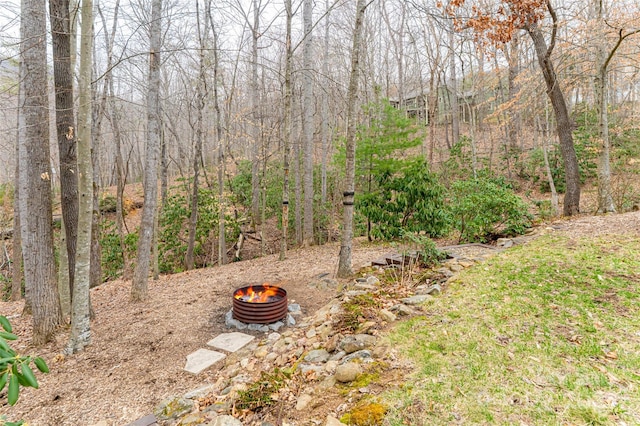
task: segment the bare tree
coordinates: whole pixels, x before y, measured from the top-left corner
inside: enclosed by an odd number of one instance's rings
[[[303,243],[306,247],[312,245],[314,241],[314,216],[313,212],[314,202],[313,168],[314,138],[314,112],[313,85],[313,24],[312,20],[313,6],[312,0],[304,0],[303,5],[303,21],[304,31],[303,54],[303,80],[302,84],[303,96],[303,103],[302,107],[304,112],[302,121],[303,129],[304,161],[304,208],[303,231]]]
[[[133,301],[145,301],[148,296],[148,278],[150,266],[151,246],[153,240],[157,201],[157,185],[158,153],[160,145],[160,114],[159,99],[160,77],[161,19],[162,0],[152,0],[150,31],[149,67],[147,97],[147,141],[145,161],[144,202],[140,228],[140,233],[137,251],[137,261],[133,277],[131,296]]]
[[[359,63],[361,44],[363,22],[366,8],[368,5],[366,0],[358,0],[356,6],[356,15],[351,54],[351,67],[347,98],[347,123],[346,146],[346,167],[345,190],[343,194],[343,202],[344,214],[341,247],[339,256],[338,277],[348,277],[352,272],[351,268],[353,236],[353,226],[355,183],[355,159],[356,137],[356,111],[355,111],[359,79]]]
[[[199,169],[202,158],[202,147],[204,135],[204,127],[203,112],[206,105],[207,87],[205,61],[206,59],[205,54],[207,47],[207,41],[209,29],[209,20],[204,18],[204,25],[200,18],[200,9],[198,0],[196,0],[196,22],[199,46],[199,68],[196,92],[196,131],[195,146],[193,160],[193,178],[191,202],[191,213],[188,228],[188,239],[187,250],[185,256],[185,266],[187,270],[193,269],[194,265],[194,257],[195,239],[198,216],[199,188]],[[210,10],[210,0],[206,0],[205,6],[205,10]]]
[[[607,45],[607,29],[608,25],[606,21],[604,0],[594,0],[596,19],[596,49],[595,62],[596,72],[594,76],[595,104],[598,115],[599,132],[602,148],[599,159],[598,180],[598,213],[616,212],[612,196],[610,155],[611,147],[609,134],[608,95],[608,72],[611,61],[625,39],[640,32],[640,28],[628,31],[623,28],[616,29],[617,38],[613,46],[608,50]]]
[[[25,124],[24,139],[20,145],[19,157],[20,213],[21,236],[23,253],[29,253],[24,258],[24,269],[26,293],[33,312],[33,343],[39,345],[49,341],[62,320],[61,309],[57,291],[52,224],[50,152],[49,147],[49,125],[46,56],[46,12],[44,3],[36,0],[21,0],[21,90],[24,102],[21,106]]]
[[[93,36],[93,0],[83,0],[81,7],[81,17],[82,21],[81,32],[79,96],[78,125],[78,169],[79,209],[76,267],[73,296],[71,306],[71,335],[67,350],[68,354],[82,351],[84,347],[90,344],[90,305],[89,300],[93,207],[93,189],[94,177],[92,167],[92,100],[91,91]]]
[[[70,26],[70,9],[69,0],[50,0],[49,5],[52,38],[55,97],[56,110],[55,114],[60,168],[61,207],[64,226],[65,256],[67,269],[63,274],[63,281],[68,282],[70,299],[73,299],[73,290],[75,269],[76,243],[78,232],[78,183],[76,141],[76,129],[74,117],[73,76],[71,61]]]
[[[291,0],[285,0],[286,25],[285,42],[285,62],[284,101],[283,140],[283,184],[282,207],[282,233],[280,253],[280,260],[284,260],[286,256],[288,235],[289,215],[289,158],[291,142],[292,106],[292,63],[293,55],[291,39],[292,13],[292,7]]]

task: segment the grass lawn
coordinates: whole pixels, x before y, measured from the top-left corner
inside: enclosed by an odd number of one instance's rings
[[[399,324],[389,336],[390,343],[413,362],[413,373],[402,387],[385,393],[380,400],[389,408],[385,422],[391,425],[507,424],[524,425],[640,425],[640,241],[627,237],[575,240],[547,235],[526,245],[508,250],[477,266],[463,272],[448,286],[446,291],[427,305],[425,315]]]

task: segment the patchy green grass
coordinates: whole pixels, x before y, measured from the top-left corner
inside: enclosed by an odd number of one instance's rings
[[[640,240],[627,237],[573,240],[554,236],[545,236],[535,241],[500,254],[485,263],[462,273],[436,302],[428,306],[426,315],[399,324],[390,335],[391,344],[413,361],[415,368],[410,379],[402,388],[386,393],[383,401],[390,409],[385,420],[391,425],[499,424],[553,425],[591,425],[640,424]]]

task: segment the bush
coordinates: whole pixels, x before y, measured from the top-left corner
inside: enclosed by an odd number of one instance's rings
[[[356,212],[367,220],[360,219],[360,223],[368,222],[371,228],[370,233],[372,237],[388,240],[401,237],[404,232],[423,232],[432,237],[438,237],[444,235],[449,231],[450,219],[445,204],[445,189],[438,181],[436,175],[430,172],[424,159],[416,158],[405,162],[403,167],[393,173],[380,174],[375,177],[376,183],[376,190],[356,197]]]
[[[159,236],[158,240],[159,262],[159,268],[161,272],[166,273],[180,272],[184,270],[184,258],[187,250],[188,240],[188,224],[190,217],[190,202],[182,192],[177,192],[167,198],[159,219]],[[196,267],[201,267],[207,265],[207,257],[212,258],[211,249],[213,245],[212,238],[217,238],[218,224],[219,204],[215,194],[211,189],[199,188],[198,216],[196,230],[194,251]],[[239,232],[238,224],[233,218],[226,216],[226,239],[235,239]]]
[[[532,225],[533,216],[529,213],[527,204],[520,198],[502,181],[486,177],[456,182],[452,184],[450,206],[454,227],[460,232],[460,241],[469,242],[485,242],[499,235],[507,236],[521,234]]]
[[[45,361],[41,357],[23,356],[18,355],[15,350],[11,348],[8,342],[19,338],[12,331],[11,324],[5,316],[0,316],[0,325],[4,331],[0,331],[0,394],[7,386],[7,391],[6,395],[8,404],[12,406],[15,405],[19,397],[20,387],[27,387],[38,388],[39,386],[31,365],[32,363],[41,373],[48,373],[49,369]],[[0,424],[7,426],[18,426],[23,424],[23,422],[7,422],[0,416]]]
[[[115,279],[121,276],[124,270],[124,258],[116,226],[114,221],[104,220],[101,226],[100,241],[101,249],[102,277],[103,281],[107,281]],[[136,231],[125,235],[124,244],[128,259],[135,258],[139,233]]]

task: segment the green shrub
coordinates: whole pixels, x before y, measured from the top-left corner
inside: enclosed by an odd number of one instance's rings
[[[180,272],[184,270],[184,258],[187,250],[188,240],[188,224],[190,217],[190,202],[181,190],[168,197],[162,210],[159,221],[159,236],[158,240],[159,262],[159,268],[161,272],[166,273]],[[194,251],[196,267],[201,267],[207,264],[207,256],[211,257],[212,238],[217,238],[219,208],[219,204],[213,190],[206,188],[199,188],[198,215],[196,230]],[[226,215],[226,225],[225,230],[227,239],[235,239],[240,231],[236,220]]]
[[[115,279],[122,275],[124,268],[124,259],[116,226],[114,221],[107,220],[103,220],[101,227],[100,239],[101,249],[101,261],[102,265],[103,281],[107,281]],[[139,235],[137,230],[125,235],[124,240],[124,246],[127,253],[127,258],[131,259],[135,257],[137,249],[137,244]]]
[[[376,190],[356,196],[356,213],[366,218],[359,220],[361,224],[367,223],[371,237],[389,240],[401,237],[404,232],[423,232],[432,237],[437,237],[446,235],[450,227],[450,219],[445,204],[445,189],[438,181],[436,175],[430,172],[424,158],[413,158],[402,163],[400,168],[393,171],[388,171],[375,176]]]
[[[41,373],[48,373],[49,369],[45,361],[41,357],[23,356],[18,355],[14,349],[9,345],[8,341],[16,340],[18,337],[12,333],[12,328],[10,323],[5,316],[0,316],[0,325],[4,331],[0,331],[0,393],[7,387],[6,399],[9,405],[15,405],[19,397],[20,387],[27,387],[38,388],[39,386],[31,365],[32,363]],[[7,426],[18,426],[23,424],[23,422],[7,422],[0,416],[0,424]]]
[[[418,254],[421,263],[425,266],[432,266],[438,264],[447,257],[446,253],[438,249],[434,241],[425,235],[421,235],[409,232],[406,232],[402,235],[406,245],[414,249]]]
[[[469,242],[485,242],[498,235],[516,235],[522,233],[531,226],[533,217],[528,211],[528,205],[519,197],[503,182],[489,178],[480,178],[456,182],[452,185],[450,201],[450,206],[455,228],[460,232],[460,241]]]

